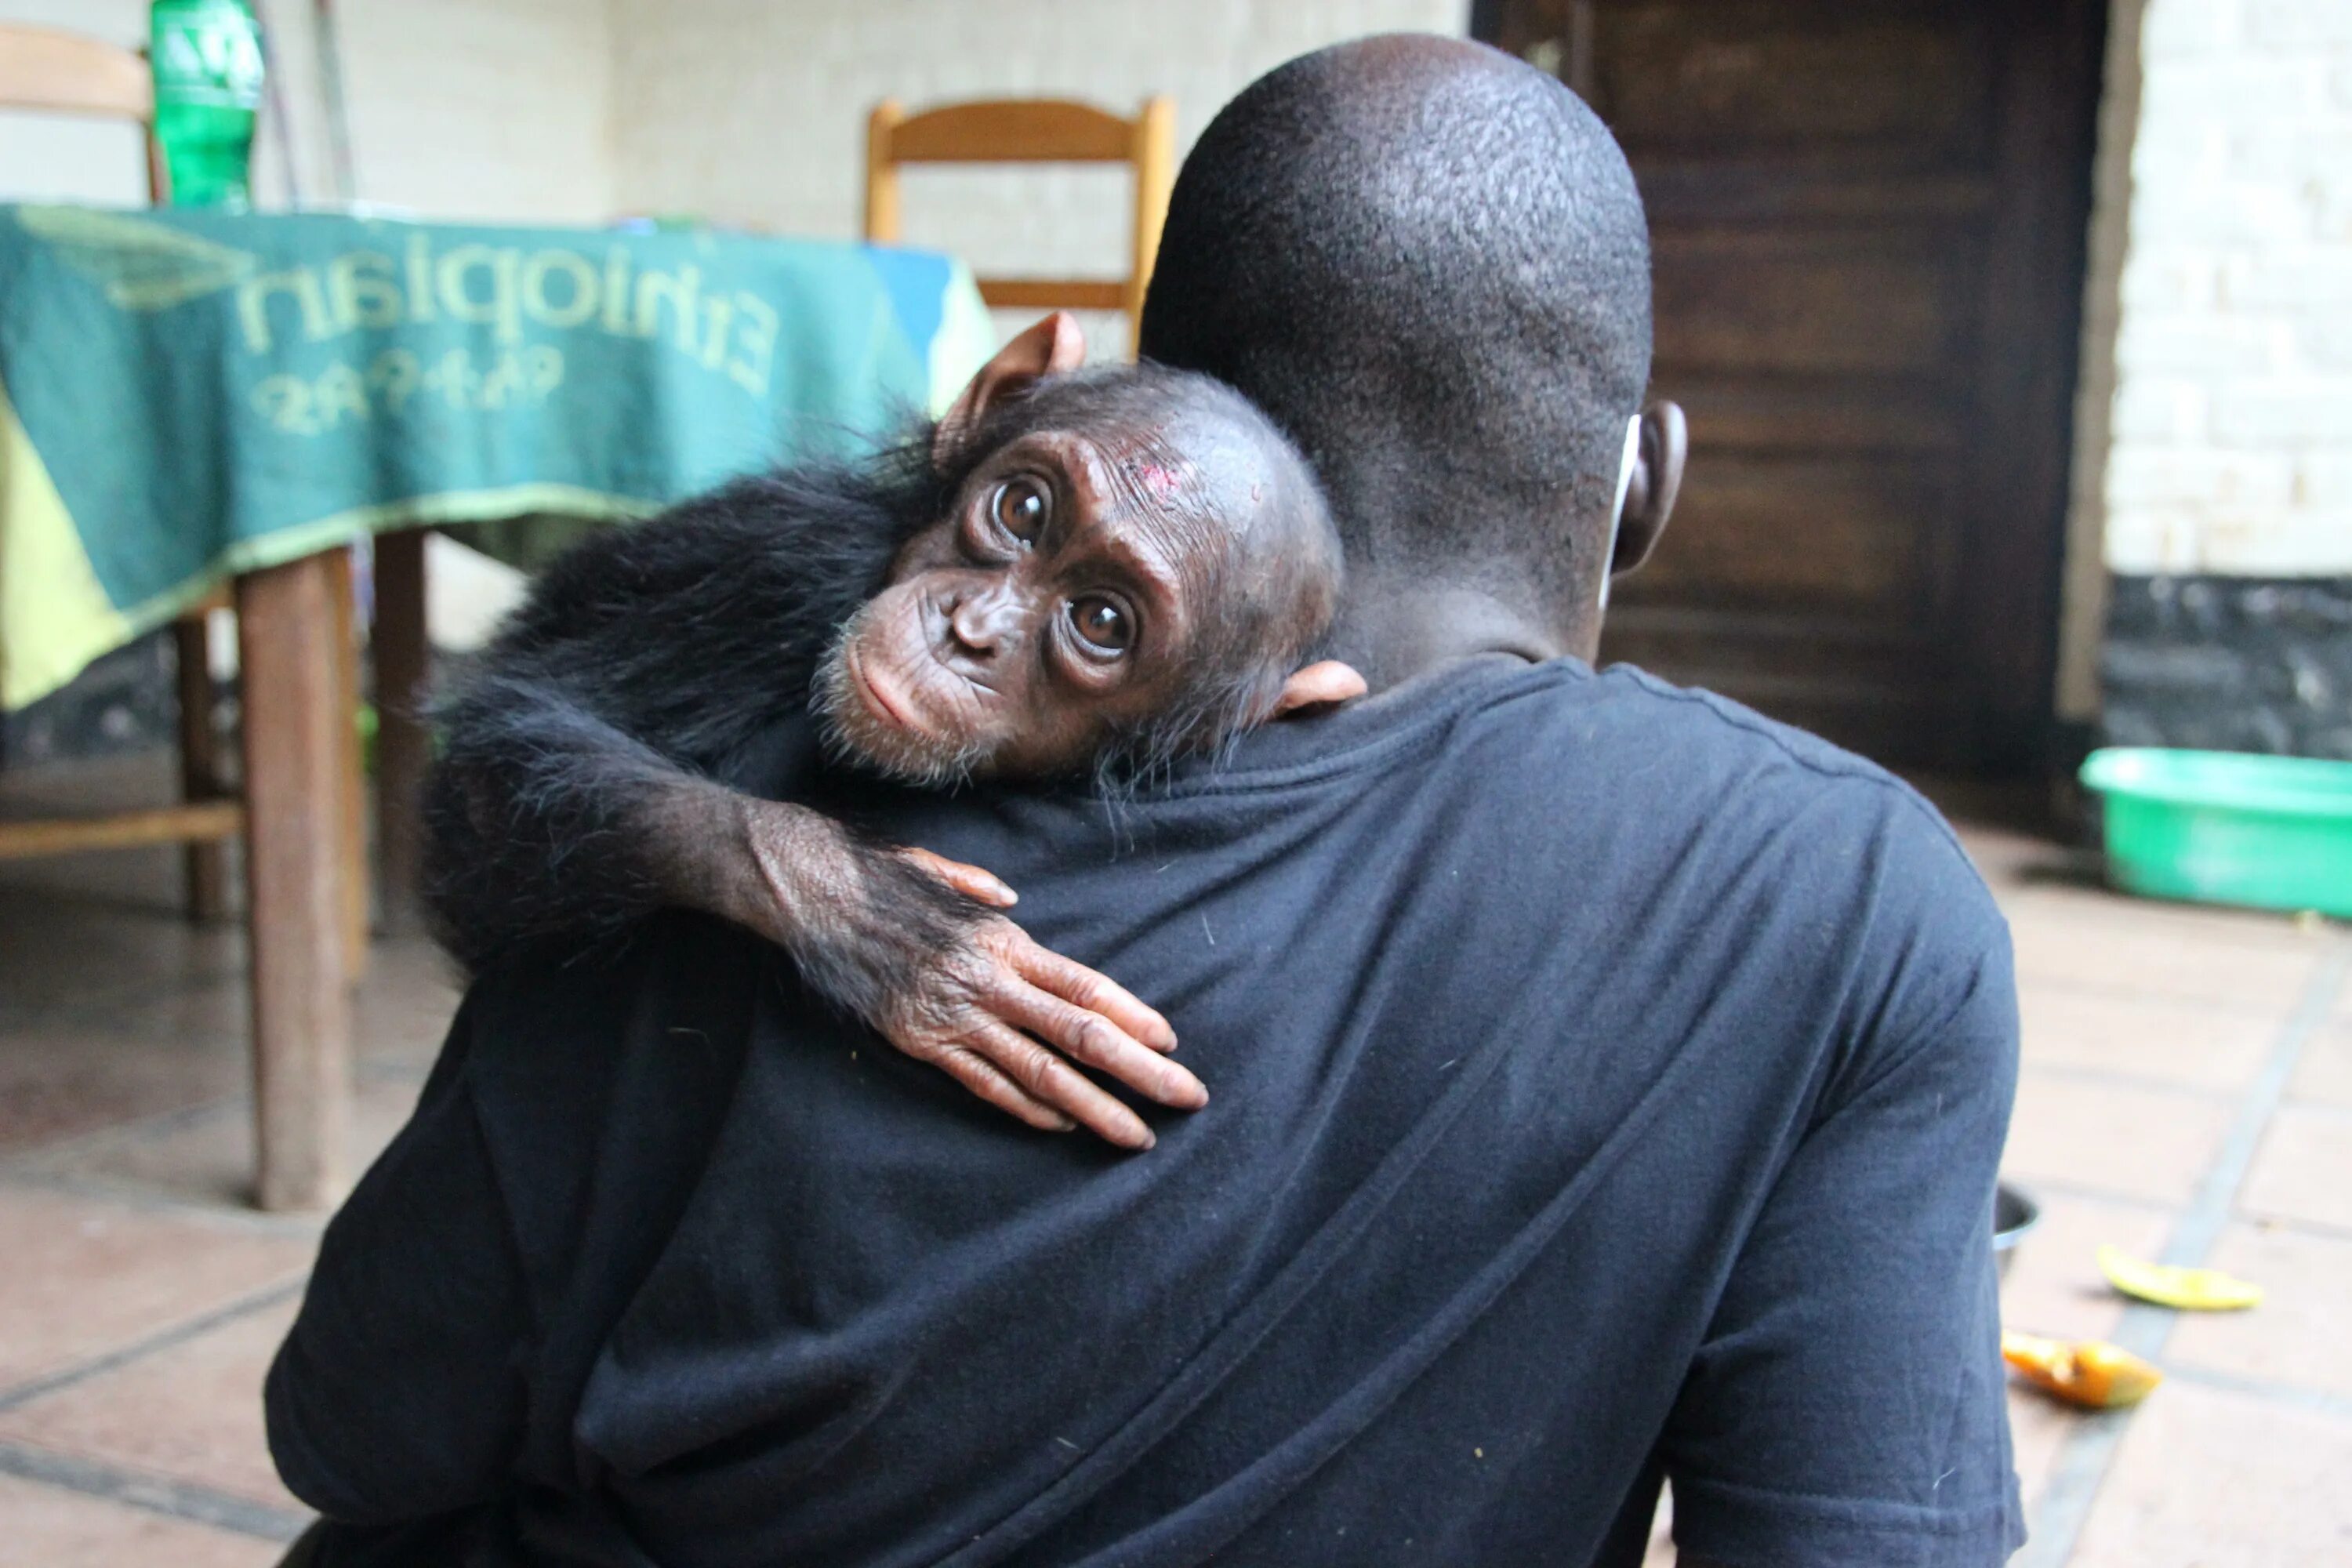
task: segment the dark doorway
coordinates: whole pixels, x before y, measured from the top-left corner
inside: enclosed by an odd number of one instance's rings
[[[2084,246],[2104,26],[2102,0],[1480,0],[1473,31],[1560,75],[1604,117],[1624,147],[1643,189],[1654,234],[1657,328],[1654,394],[1681,401],[1692,419],[1693,460],[1683,500],[1659,553],[1613,603],[1603,654],[1718,690],[1893,764],[1998,777],[2047,765]]]

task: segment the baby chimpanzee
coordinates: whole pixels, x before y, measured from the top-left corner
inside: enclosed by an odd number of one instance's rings
[[[636,527],[604,533],[558,562],[443,710],[445,747],[427,792],[430,895],[451,952],[477,968],[555,936],[616,928],[665,903],[727,914],[784,945],[811,989],[1025,1121],[1062,1128],[1070,1121],[1032,1094],[1045,1043],[1171,1106],[1203,1104],[1206,1090],[1162,1055],[1175,1041],[1164,1019],[1101,975],[1040,948],[998,912],[1013,895],[986,871],[870,838],[805,806],[736,795],[730,787],[772,777],[775,736],[809,715],[834,757],[917,785],[1151,768],[1222,744],[1279,711],[1360,695],[1360,677],[1328,661],[1301,668],[1337,605],[1340,550],[1311,473],[1275,427],[1240,395],[1206,377],[1150,367],[1087,372],[1076,324],[1058,313],[1013,340],[923,439],[861,466],[795,468],[734,484]],[[718,827],[744,840],[734,886],[671,886],[677,842]],[[1128,1107],[1091,1085],[1056,1096],[1106,1138],[1141,1148],[1152,1135]],[[658,840],[609,859],[624,870],[571,877],[563,847],[652,822]],[[501,798],[546,804],[536,842],[488,807]],[[679,798],[677,765],[709,782],[704,795]]]

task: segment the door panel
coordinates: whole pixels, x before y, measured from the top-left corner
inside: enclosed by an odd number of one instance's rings
[[[1656,372],[1702,381],[1722,374],[1938,375],[1965,352],[1974,311],[1969,276],[1952,254],[1953,237],[1923,225],[1916,235],[1889,236],[1881,229],[1811,226],[1802,232],[1749,227],[1662,227],[1654,247]]]
[[[1656,329],[1654,395],[1681,401],[1692,418],[1692,466],[1675,517],[1651,566],[1618,587],[1603,654],[1722,690],[1893,763],[1999,772],[2036,762],[2049,716],[2083,242],[2103,10],[2094,0],[1487,0],[1473,16],[1478,34],[1555,69],[1612,124],[1641,184],[1653,230]]]
[[[1710,608],[1800,610],[1864,622],[1902,624],[1934,612],[1942,602],[1935,542],[1948,533],[1953,503],[1948,478],[1931,466],[1895,458],[1854,459],[1843,455],[1723,454],[1690,477],[1677,513],[1675,550],[1661,553],[1641,580],[1645,603],[1704,600]]]
[[[1811,6],[1772,0],[1730,4],[1646,2],[1597,6],[1592,100],[1625,144],[1650,154],[1815,157],[1843,155],[1866,162],[1972,162],[1982,153],[1992,50],[1984,18],[1959,7],[1863,4]]]

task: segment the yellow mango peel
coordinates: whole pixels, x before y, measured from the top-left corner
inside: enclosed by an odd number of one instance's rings
[[[2264,1298],[2262,1287],[2212,1269],[2154,1264],[2131,1257],[2111,1244],[2099,1247],[2096,1261],[2108,1282],[2121,1294],[2149,1303],[2186,1310],[2236,1310],[2254,1307]]]
[[[2162,1372],[2152,1364],[2116,1345],[2096,1341],[2067,1342],[2004,1330],[2000,1343],[2005,1362],[2027,1382],[2068,1403],[2090,1408],[2116,1408],[2138,1404],[2162,1381]]]

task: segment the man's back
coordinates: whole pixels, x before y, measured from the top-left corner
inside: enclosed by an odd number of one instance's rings
[[[1562,1563],[1636,1561],[1659,1471],[1673,1474],[1685,1546],[1727,1561],[1991,1562],[2016,1534],[1986,1233],[2015,1055],[2005,931],[1949,836],[1908,791],[1829,747],[1632,672],[1486,661],[1335,719],[1255,736],[1236,763],[1111,814],[1081,796],[896,797],[876,813],[887,831],[1005,876],[1033,936],[1117,977],[1170,1016],[1215,1100],[1139,1158],[1018,1129],[936,1074],[813,1012],[779,957],[702,922],[671,922],[610,973],[520,977],[478,988],[417,1122],[331,1232],[320,1279],[272,1384],[273,1441],[292,1484],[332,1512],[383,1521],[471,1505],[589,1561],[624,1563]],[[385,1267],[474,1202],[504,1215],[415,1279]],[[397,1357],[414,1386],[368,1416],[350,1405]]]

